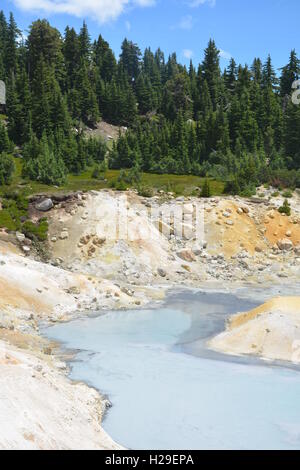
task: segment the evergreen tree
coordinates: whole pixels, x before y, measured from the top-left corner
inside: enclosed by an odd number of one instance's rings
[[[207,47],[204,52],[204,60],[202,66],[204,79],[206,80],[208,88],[214,109],[216,109],[217,105],[219,101],[220,93],[221,75],[219,61],[219,57],[220,51],[218,50],[214,41],[210,40]]]
[[[282,68],[282,72],[280,80],[280,93],[282,97],[284,97],[291,94],[293,82],[299,79],[300,75],[300,62],[298,58],[295,50],[292,50],[290,54],[290,58],[289,62],[286,66]]]

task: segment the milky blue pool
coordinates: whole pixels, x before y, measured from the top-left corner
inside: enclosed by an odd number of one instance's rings
[[[208,351],[205,345],[207,338],[224,329],[224,320],[228,314],[253,308],[255,304],[232,295],[209,293],[185,293],[172,295],[164,305],[154,309],[129,311],[109,312],[93,318],[85,318],[66,324],[59,324],[47,329],[45,333],[52,338],[63,342],[65,347],[79,350],[71,364],[71,378],[86,381],[108,396],[113,406],[107,413],[103,424],[106,431],[118,442],[128,448],[144,449],[300,449],[300,371],[278,366],[267,365],[258,360],[230,358]]]

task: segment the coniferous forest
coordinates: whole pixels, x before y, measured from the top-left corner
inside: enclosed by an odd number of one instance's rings
[[[191,174],[211,177],[225,181],[227,193],[249,194],[258,183],[267,183],[300,186],[300,107],[291,102],[292,83],[300,77],[300,64],[295,51],[291,51],[286,64],[279,70],[274,70],[271,57],[254,59],[250,65],[239,65],[232,58],[224,71],[220,67],[220,53],[214,41],[210,40],[204,52],[202,64],[183,66],[177,61],[176,54],[166,57],[160,49],[154,52],[149,49],[142,52],[137,45],[126,39],[122,43],[120,56],[116,58],[108,43],[100,36],[92,42],[85,22],[78,34],[73,28],[66,27],[63,36],[45,20],[37,20],[31,24],[25,40],[12,15],[8,19],[0,12],[0,77],[6,84],[7,102],[0,125],[0,184],[8,183],[14,170],[13,156],[17,153],[23,157],[23,177],[49,184],[62,184],[69,173],[80,174],[85,168],[105,162],[112,169],[132,169],[136,172]],[[101,119],[115,125],[128,128],[110,148],[102,140],[85,137],[84,126],[92,128]]]

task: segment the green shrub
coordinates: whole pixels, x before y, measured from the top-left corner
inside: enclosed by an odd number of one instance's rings
[[[293,197],[293,192],[291,190],[287,190],[283,192],[282,196],[287,199],[289,199]]]
[[[8,184],[11,182],[11,178],[15,170],[15,166],[13,158],[8,154],[4,152],[3,151],[0,155],[0,185]]]
[[[280,195],[279,191],[276,191],[272,193],[271,196],[276,198],[277,197],[281,196]]]
[[[22,230],[26,237],[32,239],[36,238],[41,241],[45,241],[47,239],[48,229],[48,223],[47,219],[44,218],[40,220],[38,224],[34,224],[34,223],[30,221],[26,221],[23,225]]]
[[[226,182],[224,189],[224,193],[226,194],[235,195],[240,194],[240,187],[238,182],[237,179],[233,179],[235,180],[230,180]]]
[[[207,198],[211,197],[211,191],[210,184],[208,179],[207,178],[204,182],[201,192],[200,196],[203,198]]]
[[[241,191],[240,195],[244,197],[251,197],[255,195],[256,194],[256,190],[255,187],[251,186],[247,186]]]
[[[149,198],[153,197],[154,193],[154,189],[148,186],[140,186],[138,190],[138,194],[143,197]]]
[[[287,199],[286,198],[283,204],[283,206],[281,206],[278,210],[280,213],[285,214],[288,216],[292,215],[291,214],[291,208]]]
[[[0,211],[0,228],[5,228],[10,231],[16,231],[17,229],[18,228],[16,223],[12,217],[9,211],[10,210],[4,209]]]

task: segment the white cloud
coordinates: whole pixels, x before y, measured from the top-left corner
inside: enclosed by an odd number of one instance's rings
[[[221,49],[220,50],[220,57],[226,60],[230,60],[232,58],[232,54],[231,54],[228,52]]]
[[[129,31],[131,30],[131,23],[128,21],[125,22],[125,26],[128,32]]]
[[[42,12],[46,14],[52,14],[59,13],[72,15],[78,17],[89,17],[95,19],[100,23],[104,23],[115,19],[122,14],[127,6],[131,6],[146,7],[155,5],[155,0],[13,0],[14,4],[21,9],[25,11],[33,11]]]
[[[183,17],[182,17],[178,25],[179,28],[185,30],[191,30],[193,27],[193,18],[191,15],[187,15]]]
[[[207,3],[209,6],[214,7],[216,4],[216,0],[190,0],[188,3],[190,7],[194,8]]]
[[[189,49],[184,49],[183,52],[183,56],[187,59],[191,59],[193,55],[193,51]]]

